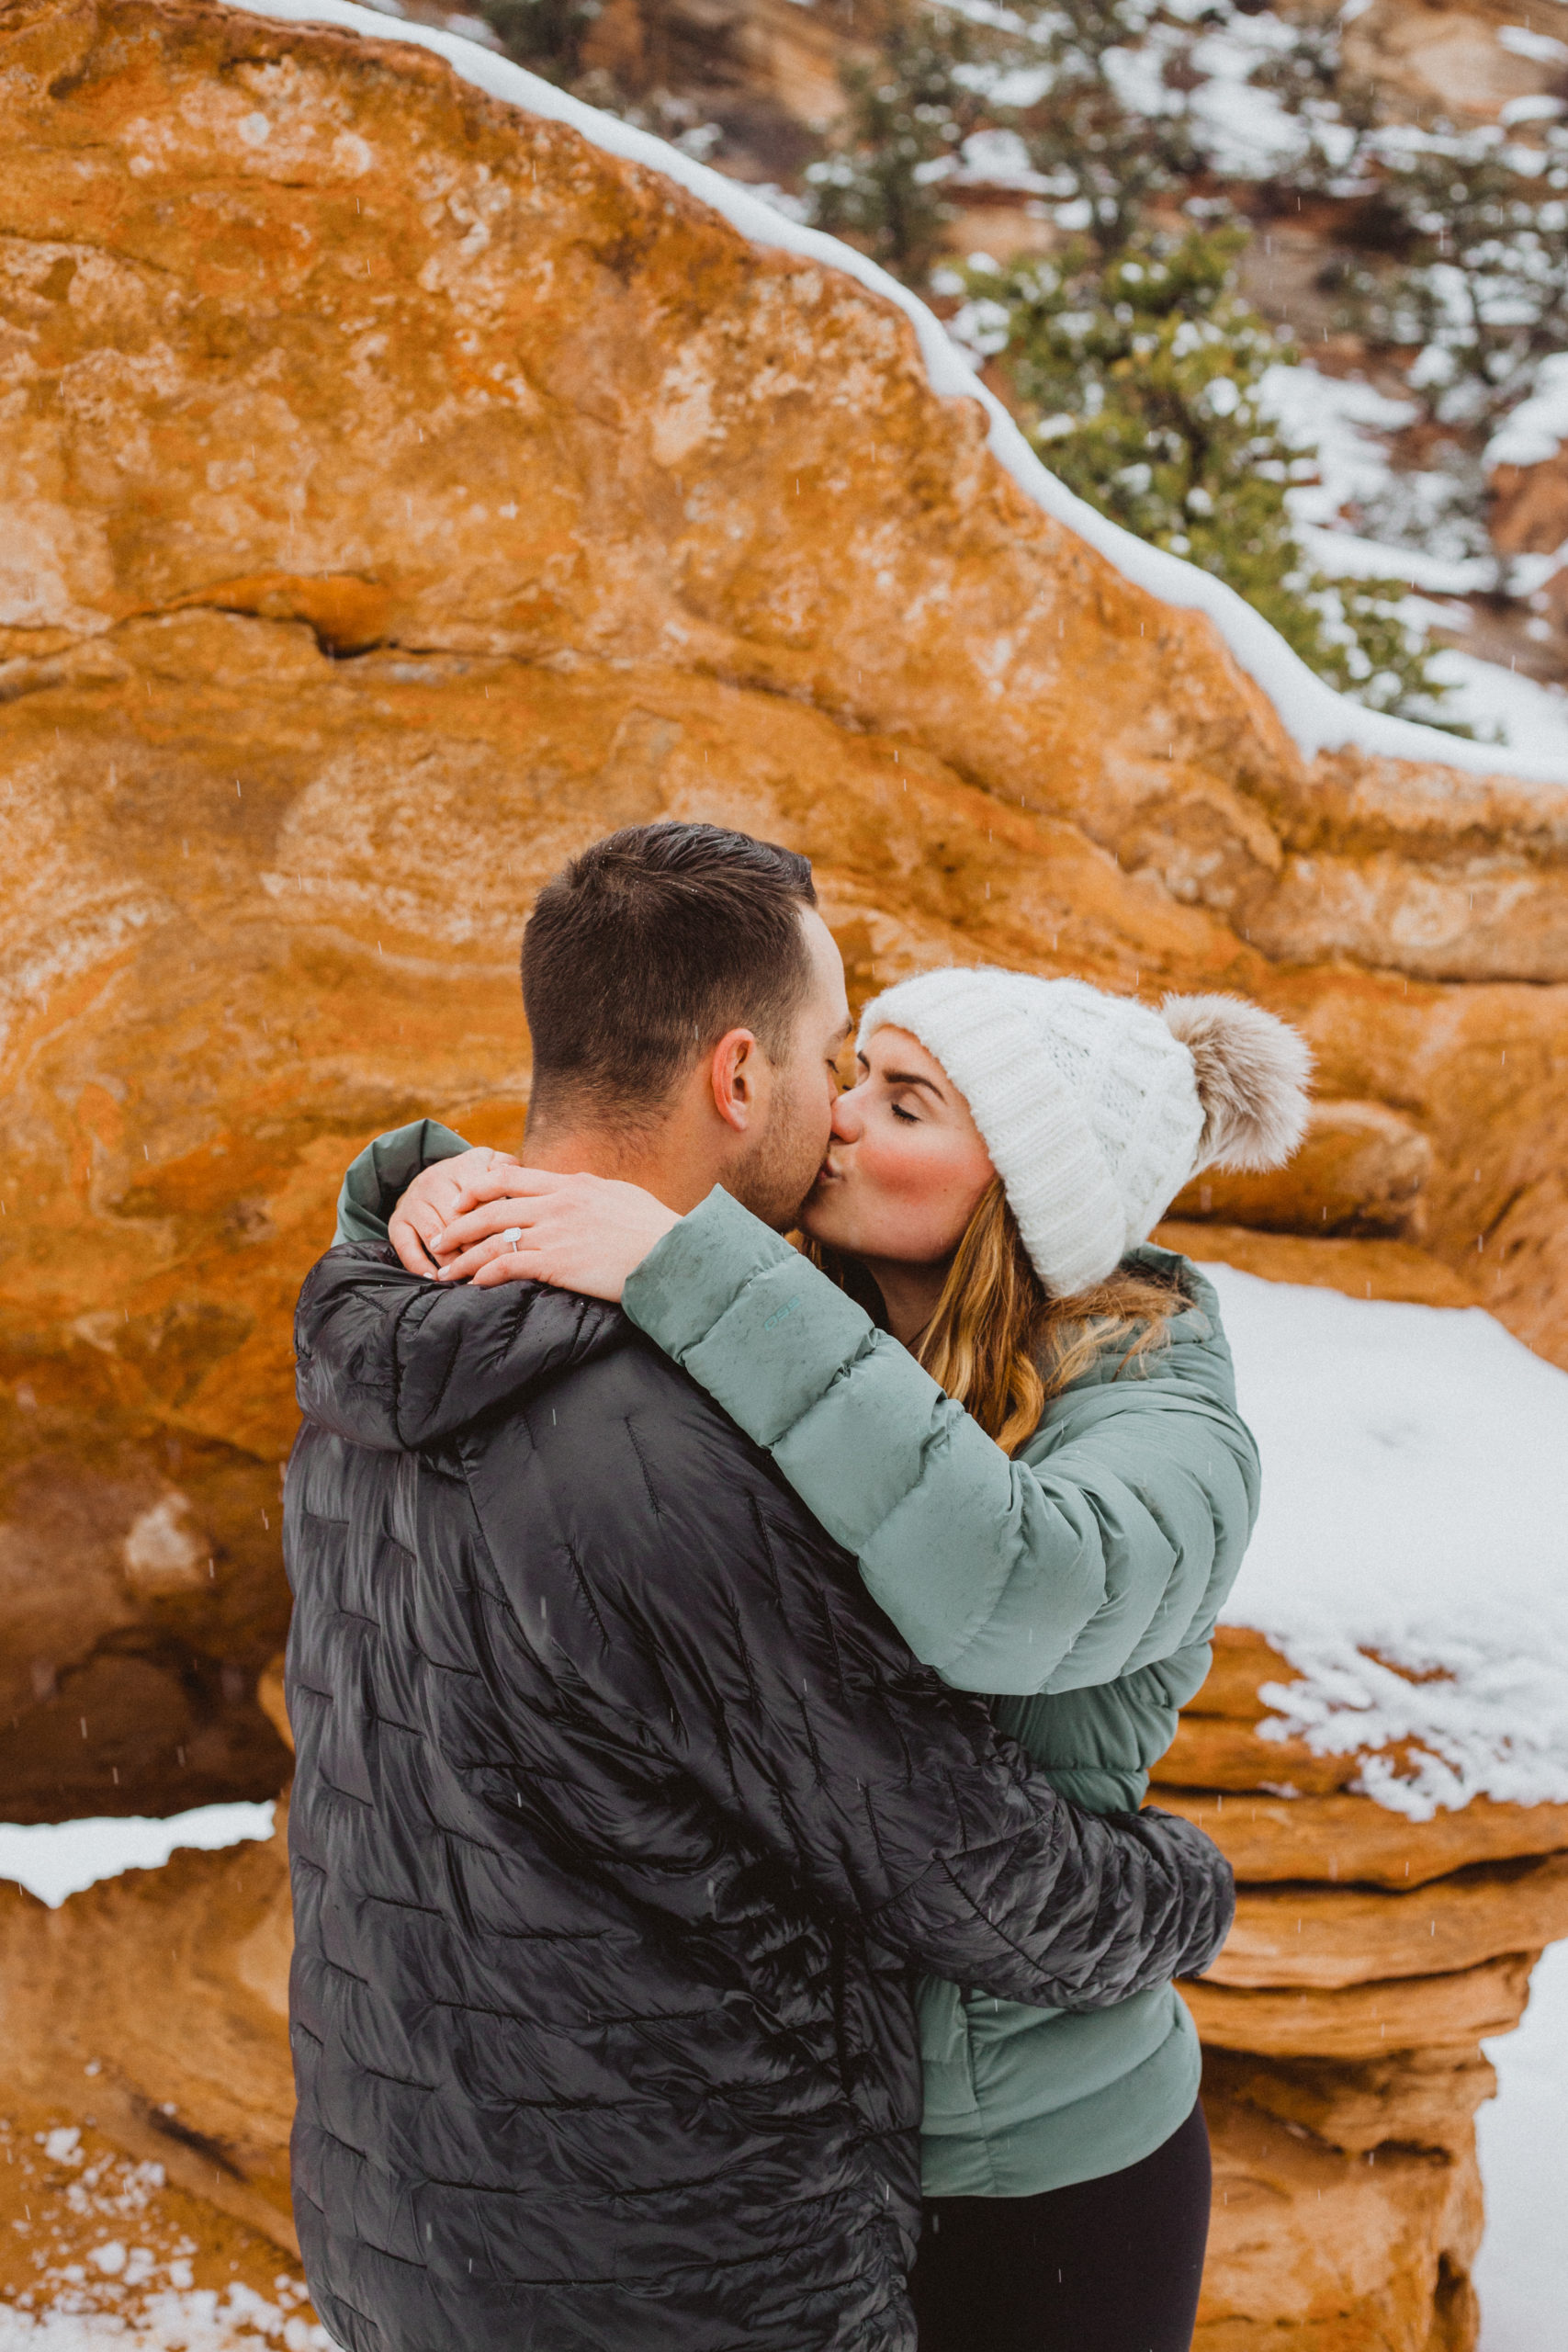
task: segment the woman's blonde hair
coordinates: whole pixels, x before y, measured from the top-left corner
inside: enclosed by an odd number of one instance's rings
[[[1091,1289],[1061,1299],[1048,1296],[1026,1252],[1000,1179],[993,1178],[969,1219],[931,1317],[911,1351],[932,1377],[1010,1455],[1034,1433],[1047,1404],[1111,1349],[1123,1350],[1118,1372],[1164,1341],[1169,1319],[1189,1303],[1172,1283],[1120,1269]],[[872,1304],[870,1277],[856,1261],[821,1245],[807,1242],[806,1254],[863,1304]]]

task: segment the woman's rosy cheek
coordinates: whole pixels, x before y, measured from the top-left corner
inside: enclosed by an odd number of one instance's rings
[[[879,1124],[874,1128],[869,1125],[857,1152],[857,1168],[862,1183],[897,1199],[919,1198],[927,1193],[930,1183],[929,1155],[919,1147],[916,1130],[887,1129]]]

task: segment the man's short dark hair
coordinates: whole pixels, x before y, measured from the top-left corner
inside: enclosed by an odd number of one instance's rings
[[[592,844],[542,890],[525,932],[522,954],[523,991],[535,1057],[532,1115],[645,1115],[663,1103],[693,1060],[732,1027],[750,1028],[770,1057],[781,1056],[809,977],[809,956],[798,917],[816,899],[809,862],[794,851],[711,824],[666,821],[623,830]]]

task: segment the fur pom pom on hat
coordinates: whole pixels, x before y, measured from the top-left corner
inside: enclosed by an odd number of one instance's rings
[[[1254,1170],[1280,1165],[1298,1145],[1306,1125],[1310,1050],[1295,1030],[1249,1002],[1224,996],[1167,997],[1159,1012],[1074,980],[1050,980],[981,967],[927,972],[897,985],[868,1004],[859,1028],[860,1047],[884,1025],[907,1030],[931,1053],[964,1095],[1003,1185],[1032,1264],[1050,1294],[1066,1297],[1106,1279],[1134,1243],[1143,1240],[1189,1179],[1206,1165]]]
[[[1310,1051],[1298,1031],[1247,1001],[1222,995],[1167,996],[1160,1013],[1171,1034],[1190,1053],[1204,1123],[1192,1171],[1213,1164],[1228,1170],[1256,1171],[1283,1165],[1300,1144],[1307,1121],[1307,1086],[1313,1063]]]

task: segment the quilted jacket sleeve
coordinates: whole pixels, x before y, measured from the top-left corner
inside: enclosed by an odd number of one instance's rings
[[[519,1638],[549,1664],[561,1705],[653,1786],[685,1791],[696,1873],[724,1849],[714,1826],[728,1819],[794,1879],[911,1965],[1036,2006],[1095,2009],[1208,1965],[1227,1931],[1234,1899],[1228,1865],[1200,1831],[1157,1812],[1100,1819],[1077,1812],[992,1725],[978,1702],[949,1690],[911,1659],[840,1551],[804,1512],[757,1450],[611,1307],[529,1286],[486,1292],[439,1287],[389,1263],[387,1252],[335,1249],[308,1278],[298,1316],[301,1399],[310,1417],[357,1444],[424,1444],[447,1433]],[[682,1905],[682,1887],[661,1881],[647,1899]]]
[[[1171,1338],[1145,1374],[1082,1384],[1059,1400],[1022,1458],[1010,1460],[907,1352],[822,1274],[718,1189],[660,1243],[626,1284],[625,1310],[762,1446],[820,1522],[857,1558],[867,1587],[918,1656],[957,1687],[1018,1696],[1099,1684],[1205,1643],[1250,1534],[1259,1496],[1257,1448],[1235,1411],[1233,1374],[1212,1290],[1187,1268],[1199,1304],[1173,1321]]]
[[[423,1118],[379,1136],[357,1156],[347,1171],[338,1198],[335,1242],[385,1242],[391,1211],[404,1190],[425,1167],[459,1155],[470,1148],[460,1136],[434,1119]]]

